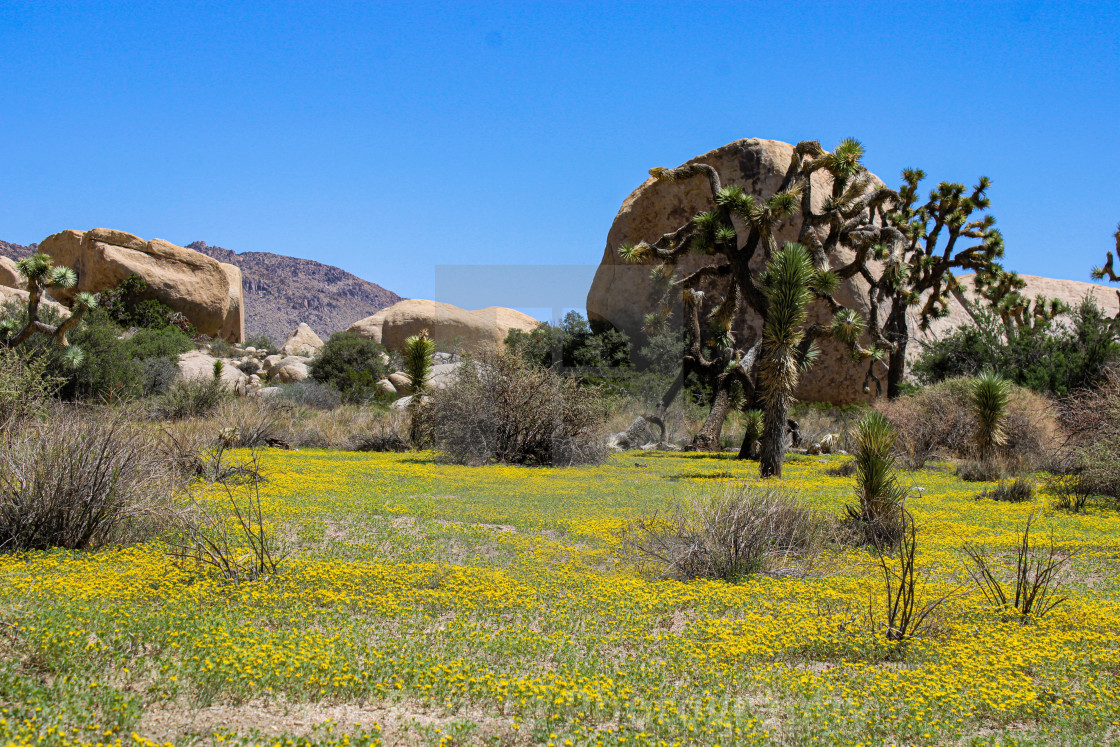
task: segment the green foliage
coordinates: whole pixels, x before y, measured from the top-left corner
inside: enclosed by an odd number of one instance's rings
[[[976,442],[978,453],[981,459],[988,462],[994,460],[999,449],[1005,445],[1007,441],[1005,426],[1010,395],[1010,382],[996,375],[986,371],[976,378],[972,386],[970,399],[976,423]]]
[[[179,379],[160,397],[156,401],[151,413],[155,418],[165,420],[178,420],[194,417],[203,417],[211,414],[233,396],[218,377],[193,380]]]
[[[900,483],[895,472],[895,459],[893,455],[896,437],[893,427],[880,412],[872,412],[859,423],[856,436],[857,448],[854,459],[856,494],[859,503],[858,507],[847,506],[848,517],[854,522],[865,539],[877,545],[895,543],[902,536],[904,507],[907,491]]]
[[[958,376],[975,376],[987,369],[1018,385],[1042,392],[1063,396],[1101,381],[1110,365],[1120,360],[1120,343],[1109,319],[1091,297],[1087,297],[1066,316],[1031,326],[1004,325],[996,313],[979,309],[974,319],[927,346],[915,362],[913,372],[921,383],[930,384]]]
[[[157,329],[172,327],[187,335],[193,335],[195,331],[194,327],[184,315],[152,297],[147,282],[134,272],[116,286],[101,292],[98,296],[100,306],[105,309],[110,319],[124,328],[140,328]]]
[[[614,329],[607,329],[597,333],[593,332],[586,319],[576,311],[569,311],[559,325],[555,326],[543,322],[530,332],[512,328],[505,341],[506,350],[534,364],[551,367],[558,362],[563,370],[584,369],[627,368],[630,364],[630,343],[626,334]]]
[[[339,332],[330,337],[310,365],[311,377],[321,383],[331,385],[341,393],[345,401],[353,403],[364,402],[376,396],[376,383],[390,373],[384,360],[385,351],[382,346],[353,333]]]
[[[266,333],[261,333],[248,338],[244,343],[246,348],[251,347],[255,348],[258,352],[271,353],[278,349],[277,347]]]
[[[413,393],[415,397],[413,401],[419,402],[419,395],[425,392],[433,366],[433,357],[436,351],[436,344],[425,330],[420,333],[409,337],[405,341],[403,371],[409,377]]]
[[[46,375],[46,360],[41,357],[34,359],[21,350],[0,348],[0,433],[7,433],[23,420],[43,415],[46,411],[46,406],[58,385],[57,381]]]
[[[137,360],[158,359],[175,359],[181,354],[194,349],[194,343],[188,335],[175,327],[169,326],[155,329],[147,328],[138,329],[126,340],[129,356]]]

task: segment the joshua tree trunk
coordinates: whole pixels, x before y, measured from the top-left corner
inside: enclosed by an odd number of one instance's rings
[[[789,409],[787,400],[783,398],[773,404],[764,411],[764,427],[761,441],[760,472],[760,477],[781,477],[783,460],[786,450],[786,440],[788,427],[787,418]]]
[[[715,391],[709,415],[701,429],[694,437],[691,444],[691,449],[698,451],[717,451],[721,448],[720,441],[722,428],[730,409],[732,387],[734,383],[734,376],[730,373],[723,373],[718,376],[715,383]]]
[[[887,393],[888,399],[894,399],[901,396],[903,383],[906,367],[906,357],[907,339],[903,338],[896,343],[897,348],[889,354],[887,381]]]

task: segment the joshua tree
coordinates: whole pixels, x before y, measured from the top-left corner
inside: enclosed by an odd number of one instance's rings
[[[802,370],[810,365],[814,356],[801,354],[800,346],[805,336],[806,309],[813,297],[810,287],[816,275],[807,251],[799,244],[787,243],[781,251],[774,255],[763,278],[762,288],[769,303],[769,312],[763,328],[758,377],[764,408],[760,463],[760,477],[780,477],[786,449],[786,435],[788,414]]]
[[[14,347],[23,343],[38,333],[54,340],[57,346],[63,349],[67,361],[73,366],[79,365],[83,357],[81,350],[69,344],[66,336],[69,330],[76,326],[84,315],[97,305],[96,296],[85,292],[76,293],[69,317],[57,325],[52,325],[40,319],[40,308],[44,292],[52,288],[66,289],[73,286],[78,278],[71,268],[54,266],[53,261],[48,255],[37,253],[21,260],[16,264],[20,273],[27,282],[28,300],[26,323],[20,329],[16,320],[10,319],[0,322],[0,346]]]
[[[417,334],[406,339],[404,351],[404,371],[411,381],[412,397],[408,405],[411,416],[410,439],[414,446],[420,446],[424,440],[423,415],[423,405],[422,398],[426,391],[433,365],[433,358],[435,351],[435,343],[429,335],[426,329]]]
[[[679,292],[683,301],[684,325],[688,339],[681,372],[660,402],[658,416],[662,416],[690,373],[699,374],[713,391],[710,414],[691,445],[698,450],[718,447],[721,428],[730,408],[734,388],[741,385],[747,401],[754,400],[762,337],[747,343],[736,339],[735,330],[744,328],[747,309],[767,323],[772,305],[756,267],[768,266],[777,249],[774,233],[780,221],[801,213],[800,241],[812,262],[812,278],[808,285],[814,297],[822,299],[834,315],[830,323],[809,325],[802,331],[796,353],[798,367],[810,363],[815,339],[832,336],[847,345],[856,359],[875,360],[879,351],[858,344],[865,323],[857,312],[843,307],[832,297],[840,277],[852,277],[865,262],[872,243],[894,230],[879,226],[869,233],[865,219],[879,198],[861,161],[862,147],[856,140],[845,140],[831,153],[812,140],[798,144],[779,190],[765,198],[757,198],[738,185],[723,185],[716,169],[703,163],[687,164],[674,169],[656,168],[649,172],[659,180],[672,183],[700,176],[708,179],[713,207],[653,243],[619,246],[619,255],[628,262],[655,262],[654,275],[667,295]],[[683,278],[674,277],[674,267],[690,250],[719,258]],[[812,175],[820,170],[829,174],[833,186],[820,213],[813,211]],[[836,271],[828,269],[842,247],[856,250],[855,262]],[[649,327],[668,316],[671,305],[666,303],[646,322]],[[700,316],[706,310],[712,329],[704,331]],[[736,219],[746,228],[745,237],[738,234]],[[739,455],[744,458],[750,451],[746,447]]]
[[[993,465],[999,449],[1006,444],[1005,423],[1010,394],[1010,383],[996,374],[985,372],[974,380],[971,391],[971,403],[977,426],[976,443],[979,459],[987,465]]]
[[[1120,282],[1120,275],[1117,275],[1114,269],[1114,255],[1112,251],[1108,251],[1105,266],[1092,269],[1092,277],[1098,280],[1107,278],[1110,282]],[[1120,337],[1120,311],[1118,311],[1110,326],[1117,337]],[[1120,255],[1120,227],[1119,225],[1114,235],[1117,255]],[[1117,291],[1118,300],[1120,300],[1120,290]]]
[[[954,271],[975,271],[974,285],[981,300],[993,305],[1009,329],[1048,320],[1068,309],[1060,302],[1039,297],[1032,303],[1020,293],[1026,282],[1002,267],[1003,239],[991,214],[982,214],[990,206],[988,177],[981,177],[970,192],[960,183],[941,182],[924,203],[919,203],[919,185],[927,174],[919,169],[907,169],[902,172],[903,184],[897,192],[886,188],[879,189],[868,219],[872,225],[879,223],[894,231],[867,231],[868,238],[877,238],[869,255],[882,266],[876,273],[866,262],[854,268],[868,284],[868,332],[874,346],[886,353],[887,394],[891,399],[899,395],[904,380],[908,342],[912,333],[910,313],[920,328],[927,329],[931,320],[949,314],[949,295],[954,293],[967,305]],[[839,274],[846,279],[846,269]]]

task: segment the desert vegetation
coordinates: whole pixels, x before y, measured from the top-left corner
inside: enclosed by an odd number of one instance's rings
[[[983,180],[968,197],[960,185],[941,185],[924,207],[914,207],[917,171],[899,193],[865,190],[858,144],[847,142],[830,154],[804,145],[802,176],[824,168],[839,185],[829,215],[805,212],[808,223],[835,228],[835,238],[894,267],[890,286],[873,284],[887,321],[830,305],[826,322],[812,321],[810,306],[830,299],[837,279],[817,261],[831,243],[777,243],[768,229],[796,208],[800,181],[759,204],[703,169],[655,173],[661,179],[710,178],[719,209],[691,222],[676,239],[625,251],[672,267],[681,240],[740,261],[723,219],[745,221],[766,262],[727,287],[701,331],[701,309],[713,302],[692,280],[665,282],[683,298],[683,330],[652,317],[641,340],[570,314],[559,324],[509,332],[499,349],[445,352],[425,328],[392,351],[354,332],[319,339],[298,329],[282,346],[203,339],[131,277],[98,297],[81,297],[69,317],[35,295],[74,285],[70,272],[35,257],[21,265],[29,300],[4,308],[0,334],[0,734],[12,745],[522,745],[1110,743],[1117,740],[1120,513],[1120,392],[1114,323],[1088,302],[1074,309],[1016,298],[1018,279],[992,265],[1002,248],[989,220],[969,216],[987,207]],[[929,291],[920,316],[935,318],[950,292],[927,262],[941,230],[980,242],[954,256],[965,268],[987,263],[975,320],[927,346],[909,383],[894,380],[902,330],[892,305]],[[798,403],[795,392],[824,338],[840,342],[871,378],[886,373],[890,395],[867,404]],[[901,254],[869,247],[843,215],[881,201],[899,203],[873,230],[909,241]],[[755,342],[738,344],[732,324],[748,297],[765,309]],[[1014,373],[1026,351],[1046,351],[1035,374]]]

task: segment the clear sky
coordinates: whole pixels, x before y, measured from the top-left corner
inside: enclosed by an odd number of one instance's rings
[[[865,143],[867,167],[894,186],[903,167],[922,167],[932,179],[972,182],[981,174],[991,176],[993,209],[1007,240],[1007,265],[1023,273],[1084,280],[1110,247],[1120,210],[1120,3],[800,3],[449,3],[27,2],[0,1],[0,239],[27,244],[64,228],[113,227],[182,244],[200,239],[238,251],[269,251],[333,263],[408,297],[432,297],[438,265],[509,264],[597,265],[616,209],[652,166],[671,166],[738,138],[816,139],[829,148],[848,135]]]

